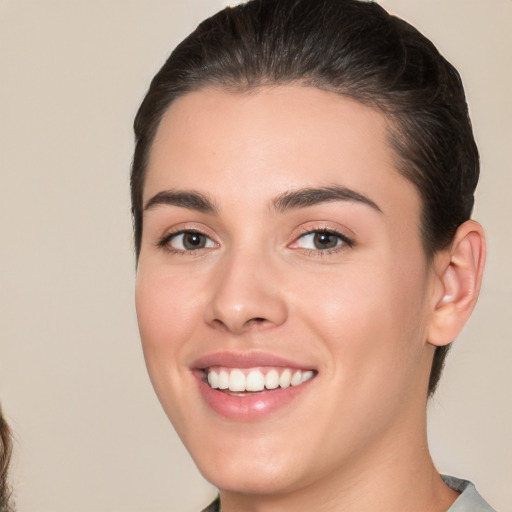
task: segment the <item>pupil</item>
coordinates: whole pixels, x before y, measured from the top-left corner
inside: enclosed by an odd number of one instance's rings
[[[191,232],[185,234],[183,238],[183,244],[186,249],[194,249],[203,248],[205,245],[205,237],[200,234]]]
[[[314,237],[314,244],[317,249],[327,249],[336,247],[337,243],[337,236],[327,233],[316,233]]]

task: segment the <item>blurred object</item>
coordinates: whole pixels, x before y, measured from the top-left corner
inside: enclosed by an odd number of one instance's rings
[[[11,458],[12,448],[12,441],[11,432],[9,427],[3,416],[0,405],[0,512],[10,512],[13,510],[10,505],[11,490],[7,482],[9,463]]]

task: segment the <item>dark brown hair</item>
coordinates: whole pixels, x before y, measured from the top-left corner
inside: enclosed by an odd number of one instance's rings
[[[7,479],[9,466],[12,450],[12,441],[11,432],[7,423],[4,418],[0,406],[0,512],[10,512],[13,510],[10,505],[10,498],[11,494]]]
[[[131,192],[136,256],[140,251],[142,228],[142,198],[146,167],[153,139],[163,115],[173,100],[191,91],[213,86],[241,92],[264,86],[294,83],[318,88],[353,98],[382,112],[389,120],[389,141],[397,156],[397,169],[416,186],[422,201],[422,239],[427,259],[450,244],[458,226],[470,217],[479,173],[479,159],[460,76],[453,66],[441,56],[433,44],[405,21],[390,15],[376,3],[356,0],[252,0],[245,4],[223,10],[205,21],[175,49],[153,80],[136,116],[134,125],[136,142],[131,178]],[[433,393],[440,376],[448,346],[436,348],[429,384],[429,393]]]

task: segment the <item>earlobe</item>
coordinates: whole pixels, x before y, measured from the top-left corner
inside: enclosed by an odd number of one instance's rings
[[[451,247],[438,255],[437,268],[437,295],[433,300],[433,312],[428,331],[427,341],[432,345],[439,346],[449,344],[458,336],[469,317],[476,303],[480,289],[486,253],[485,239],[482,227],[474,221],[467,221],[458,228]]]

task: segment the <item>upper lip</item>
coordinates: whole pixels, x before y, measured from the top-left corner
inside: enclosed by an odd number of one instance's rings
[[[197,369],[204,369],[215,366],[235,368],[247,368],[267,366],[272,367],[283,367],[293,369],[315,369],[309,364],[303,363],[279,356],[274,354],[261,352],[216,352],[201,356],[192,363],[191,367]]]

